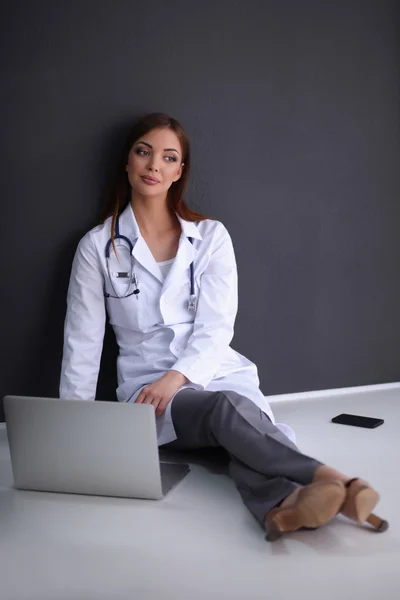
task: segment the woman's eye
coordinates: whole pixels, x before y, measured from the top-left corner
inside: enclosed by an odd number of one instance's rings
[[[146,150],[142,148],[138,148],[135,152],[137,155],[144,156],[148,156],[149,154],[150,153]],[[168,155],[164,157],[167,159],[167,162],[176,162],[177,158],[175,156],[171,155]]]

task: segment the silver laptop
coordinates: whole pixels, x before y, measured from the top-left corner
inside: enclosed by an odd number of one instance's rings
[[[188,464],[160,463],[157,442],[155,411],[152,405],[129,403],[89,401],[15,396],[4,396],[4,407],[15,488],[42,491],[152,499],[160,499],[179,482],[183,479],[190,470]]]

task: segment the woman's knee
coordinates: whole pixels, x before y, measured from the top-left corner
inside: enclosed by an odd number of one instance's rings
[[[240,403],[244,401],[244,397],[240,394],[232,390],[224,390],[216,392],[216,397],[219,403],[230,404],[236,406]]]

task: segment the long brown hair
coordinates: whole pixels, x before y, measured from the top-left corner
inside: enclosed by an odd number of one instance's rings
[[[186,221],[200,221],[209,218],[193,210],[186,205],[183,197],[190,171],[190,146],[188,137],[183,128],[178,121],[163,113],[152,113],[146,115],[138,120],[129,131],[122,149],[121,158],[118,164],[114,182],[111,187],[101,219],[102,224],[108,217],[112,216],[111,231],[111,238],[115,254],[116,252],[114,240],[115,232],[115,225],[117,217],[127,206],[131,199],[131,189],[126,170],[129,153],[135,142],[151,130],[158,128],[169,128],[173,130],[179,139],[182,149],[184,167],[180,179],[172,184],[168,191],[167,198],[167,205],[170,211],[176,213]]]

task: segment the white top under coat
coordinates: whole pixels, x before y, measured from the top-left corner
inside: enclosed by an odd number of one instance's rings
[[[157,262],[158,265],[160,269],[164,279],[164,282],[169,272],[173,262],[176,259],[174,258],[171,259],[166,261]]]

